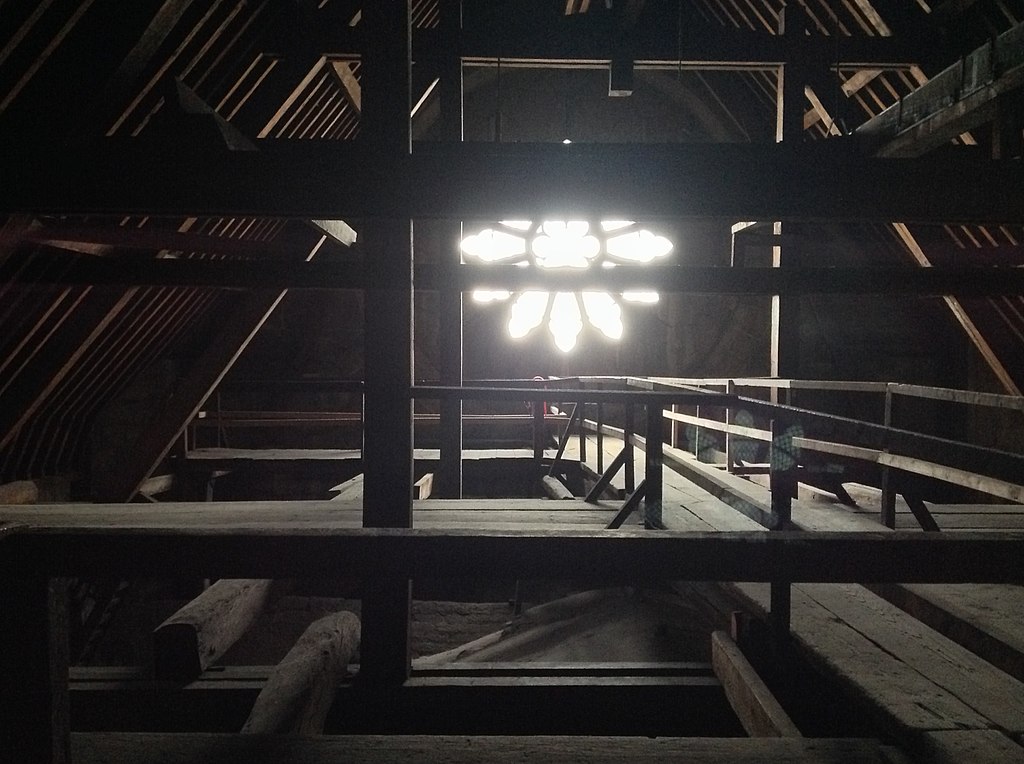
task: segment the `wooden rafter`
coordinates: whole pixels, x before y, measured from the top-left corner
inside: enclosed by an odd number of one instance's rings
[[[351,62],[343,60],[331,60],[331,66],[332,70],[336,76],[339,83],[342,87],[342,91],[349,105],[357,111],[355,112],[361,112],[361,89],[360,84],[353,71]]]
[[[1010,395],[1022,395],[1021,390],[977,326],[969,316],[958,298],[947,295],[942,298],[963,329],[971,342],[981,355],[986,364],[996,377],[1003,389]],[[927,269],[933,265],[907,226],[902,223],[894,223],[892,227],[916,262]]]

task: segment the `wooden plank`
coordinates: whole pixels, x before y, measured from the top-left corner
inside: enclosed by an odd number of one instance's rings
[[[337,686],[359,645],[360,620],[351,612],[339,612],[319,619],[310,624],[271,674],[266,685],[260,693],[241,731],[246,734],[288,734],[313,735],[322,734],[326,718],[334,699]]]
[[[880,453],[876,460],[880,464],[897,468],[907,472],[923,475],[973,489],[985,493],[1019,503],[1024,503],[1024,486],[956,468],[890,453]]]
[[[429,498],[433,489],[434,477],[434,473],[426,473],[413,484],[413,496],[414,500],[423,500]]]
[[[733,709],[748,735],[752,737],[782,737],[797,738],[802,737],[800,732],[746,658],[726,632],[716,631],[711,634],[713,666]]]
[[[1024,760],[1024,749],[1000,731],[994,730],[971,730],[967,731],[944,731],[930,732],[923,735],[918,748],[928,761],[937,764],[960,764],[964,762],[1004,762],[1008,764],[1021,764]]]
[[[850,585],[801,585],[802,592],[866,638],[879,645],[887,652],[956,698],[989,721],[986,726],[995,726],[1016,735],[1024,731],[1024,683],[995,668],[966,649],[946,638],[862,587]]]
[[[158,678],[185,680],[195,678],[212,665],[249,629],[261,613],[270,597],[273,584],[272,579],[221,579],[165,620],[153,633],[154,670]]]
[[[915,736],[922,731],[970,729],[987,729],[991,722],[946,690],[936,685],[917,671],[883,649],[813,600],[801,586],[793,586],[793,611],[792,634],[794,643],[804,650],[809,662],[826,676],[837,682],[870,712],[871,720],[885,733],[904,739]],[[757,609],[768,612],[768,589],[766,585],[736,584],[735,589]]]
[[[918,532],[822,533],[797,531],[714,533],[633,530],[517,531],[291,527],[285,522],[270,530],[253,521],[239,528],[194,524],[151,529],[105,527],[94,524],[81,528],[35,530],[27,525],[3,539],[0,571],[10,574],[36,571],[54,575],[155,575],[172,568],[182,573],[235,578],[324,576],[370,578],[375,576],[418,577],[567,577],[602,582],[632,581],[636,576],[697,580],[955,583],[1012,583],[1024,581],[1024,534],[1015,532],[922,534]]]
[[[887,388],[892,394],[939,400],[943,400],[972,405],[1001,408],[1024,411],[1024,396],[1016,395],[1004,395],[964,390],[895,383],[888,383]]]
[[[536,760],[557,762],[588,761],[610,764],[626,761],[686,761],[695,764],[758,764],[774,760],[798,763],[873,764],[884,760],[878,741],[829,739],[763,739],[567,736],[388,736],[272,736],[246,737],[212,734],[76,733],[72,738],[75,761],[90,764],[111,761],[130,761],[146,764],[171,761],[246,761],[254,764],[288,761],[298,764],[320,764],[331,761],[393,762],[397,761],[442,762],[478,762],[484,760],[498,764]]]
[[[698,461],[691,454],[667,446],[664,451],[666,464],[671,469],[681,474],[689,480],[719,500],[753,520],[763,527],[770,528],[774,525],[770,503],[755,496],[749,487],[751,483],[740,478]]]
[[[1024,681],[1024,633],[1018,615],[1024,608],[1024,588],[1017,586],[995,585],[971,585],[878,584],[867,587],[872,591],[950,639],[965,647],[994,666],[1019,680]]]
[[[770,441],[771,436],[769,431],[737,425],[707,418],[666,411],[664,415],[666,419],[695,425],[700,427],[764,441]]]

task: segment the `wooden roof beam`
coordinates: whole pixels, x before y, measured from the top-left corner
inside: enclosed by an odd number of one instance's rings
[[[653,266],[620,266],[612,270],[548,272],[492,264],[459,266],[446,271],[434,265],[415,266],[416,289],[429,290],[457,287],[464,291],[493,288],[570,290],[591,289],[656,289],[664,293],[755,295],[855,294],[991,296],[1024,294],[1024,269],[1011,267],[928,268],[903,267],[841,268],[803,267],[786,270],[756,268]],[[361,263],[185,259],[151,259],[121,260],[81,257],[54,267],[52,258],[48,268],[38,267],[18,274],[18,284],[122,286],[205,287],[240,290],[281,289],[322,290],[355,290],[367,288],[367,268]]]
[[[941,72],[908,96],[857,128],[855,132],[871,149],[876,156],[891,157],[916,157],[948,143],[965,132],[995,119],[998,114],[998,98],[1024,88],[1024,60],[1019,53],[1024,47],[1024,22],[979,48],[959,62]]]
[[[471,533],[421,529],[332,527],[328,519],[319,527],[289,525],[287,503],[281,505],[280,520],[272,520],[273,512],[261,511],[261,520],[274,526],[274,533],[243,527],[201,527],[202,503],[186,524],[164,522],[155,527],[133,527],[122,506],[91,506],[89,524],[36,531],[15,525],[1,541],[0,570],[9,577],[34,573],[56,576],[159,576],[172,569],[183,575],[222,577],[354,577],[371,581],[382,576],[409,578],[465,578],[528,577],[570,578],[606,583],[646,580],[716,580],[822,582],[1024,583],[1024,534],[1007,532],[995,535],[972,532],[853,532],[769,531],[704,533],[636,530],[526,531],[484,531]],[[102,512],[110,516],[109,523],[94,520]]]
[[[511,215],[612,214],[651,219],[727,218],[734,220],[826,219],[932,222],[1024,222],[1024,169],[1015,163],[994,161],[966,149],[943,157],[892,160],[863,157],[847,140],[833,140],[793,146],[724,144],[420,144],[408,158],[377,155],[346,142],[266,142],[257,153],[200,149],[182,155],[179,146],[112,140],[81,148],[43,145],[0,155],[0,211],[67,214],[140,213],[159,215],[236,214],[323,219],[352,219],[391,213],[413,218],[492,219]],[[361,193],[340,193],[342,188],[359,188]]]

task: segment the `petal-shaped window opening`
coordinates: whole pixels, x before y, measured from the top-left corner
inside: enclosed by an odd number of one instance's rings
[[[656,235],[646,230],[638,230],[609,238],[606,244],[609,255],[624,260],[641,263],[647,263],[657,258],[666,256],[672,249],[672,244],[667,238]]]
[[[462,251],[466,254],[487,262],[495,262],[524,256],[526,252],[526,242],[522,237],[492,229],[485,229],[479,233],[464,238],[461,244]]]
[[[656,304],[659,300],[659,296],[657,292],[649,291],[626,291],[621,294],[623,300],[630,302],[642,304]]]
[[[633,220],[612,220],[599,222],[546,220],[540,223],[524,220],[502,220],[498,229],[485,229],[464,239],[460,246],[466,255],[484,262],[499,262],[523,268],[564,269],[607,268],[648,263],[669,253],[674,247],[668,239],[638,227]],[[517,339],[525,337],[546,322],[556,347],[566,353],[575,348],[586,322],[610,339],[619,340],[623,336],[622,303],[649,305],[659,302],[658,293],[650,290],[632,290],[616,295],[601,291],[567,292],[554,293],[533,289],[518,293],[499,289],[478,289],[471,292],[472,299],[483,304],[512,299],[507,327],[511,337]]]
[[[542,291],[528,291],[521,294],[514,302],[511,307],[508,328],[509,333],[512,338],[517,339],[524,337],[543,322],[547,309],[550,293]]]
[[[583,328],[582,318],[578,302],[575,295],[571,293],[560,292],[555,295],[551,308],[549,323],[549,328],[557,347],[564,352],[569,352],[575,347],[577,339]]]
[[[546,221],[542,227],[542,233],[533,240],[532,250],[540,266],[546,268],[588,268],[591,260],[597,257],[601,250],[601,243],[597,237],[589,234],[589,224],[584,221]]]
[[[474,290],[471,294],[472,299],[478,302],[485,303],[506,300],[511,296],[511,292],[504,290]]]
[[[620,339],[623,332],[623,325],[621,319],[621,308],[611,295],[605,292],[582,292],[581,297],[590,323],[611,339]]]

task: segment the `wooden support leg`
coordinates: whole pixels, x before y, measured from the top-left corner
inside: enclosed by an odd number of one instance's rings
[[[770,632],[772,651],[777,658],[783,658],[790,642],[791,611],[791,585],[789,581],[772,581],[770,585]]]
[[[586,496],[584,501],[592,503],[598,500],[605,489],[610,485],[611,481],[627,461],[630,456],[628,447],[624,447],[608,467],[608,469],[602,474],[600,479]]]
[[[408,678],[409,666],[409,639],[411,596],[411,582],[406,579],[386,577],[365,584],[362,596],[362,638],[359,681],[369,688],[377,689],[400,685]]]
[[[544,448],[546,440],[546,431],[544,415],[545,411],[545,403],[540,401],[533,401],[532,406],[533,452],[534,458],[538,464],[543,458]]]
[[[793,452],[792,439],[784,422],[773,420],[771,424],[772,442],[770,461],[770,477],[773,530],[786,530],[790,526],[793,494],[797,479],[797,465]],[[778,660],[783,658],[789,642],[791,613],[791,583],[787,580],[773,580],[770,585],[770,631],[772,650]]]
[[[925,532],[939,532],[940,528],[924,502],[916,495],[904,493],[904,497],[915,518]]]
[[[632,493],[635,489],[635,469],[633,437],[635,431],[634,408],[633,404],[626,404],[626,417],[624,431],[624,447],[627,454],[624,466],[625,486],[627,493]]]
[[[0,630],[0,671],[3,677],[3,690],[0,694],[0,762],[69,762],[69,728],[67,605],[67,581],[38,577],[5,579],[0,594],[0,611],[5,615]]]
[[[647,406],[647,416],[645,462],[645,475],[646,493],[644,507],[644,525],[649,529],[665,529],[662,517],[663,485],[663,411],[660,404],[649,402]]]
[[[617,529],[621,527],[625,521],[638,507],[641,500],[645,497],[647,488],[646,481],[642,481],[636,489],[627,499],[615,516],[606,527],[606,529]]]
[[[896,491],[893,470],[884,464],[881,468],[881,493],[880,522],[888,528],[895,528]],[[894,400],[891,389],[887,386],[885,397],[883,422],[886,427],[892,426],[895,413]]]

